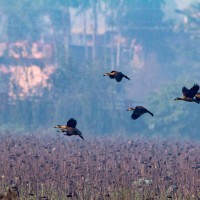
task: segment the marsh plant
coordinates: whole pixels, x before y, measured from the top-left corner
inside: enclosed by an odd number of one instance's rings
[[[1,134],[0,139],[0,192],[11,191],[10,188],[17,191],[18,198],[23,199],[78,199],[82,200],[89,199],[107,199],[118,200],[125,199],[129,200],[136,199],[140,200],[145,199],[196,199],[200,198],[199,188],[200,186],[200,144],[189,141],[182,141],[150,139],[141,139],[118,137],[113,138],[109,137],[96,137],[83,141],[79,139],[58,135],[54,137],[49,137],[33,135],[23,136],[15,136],[7,134]]]

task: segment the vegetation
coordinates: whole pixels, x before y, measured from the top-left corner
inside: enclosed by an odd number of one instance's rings
[[[99,137],[90,139],[86,137],[85,141],[57,134],[57,137],[31,136],[20,137],[13,136],[8,133],[0,136],[0,153],[0,191],[5,193],[7,186],[18,188],[20,199],[38,199],[44,197],[47,199],[70,199],[70,195],[73,199],[139,199],[164,199],[171,198],[176,200],[181,199],[198,199],[200,196],[198,185],[199,185],[199,172],[200,166],[199,153],[200,145],[189,141],[159,140],[156,139],[144,140],[144,138],[132,138],[126,139],[118,136],[112,139]]]
[[[172,135],[176,137],[185,136],[185,137],[198,138],[197,134],[199,127],[198,120],[197,120],[199,113],[198,105],[195,103],[180,102],[172,101],[177,97],[183,97],[182,90],[183,84],[189,88],[193,86],[191,79],[185,80],[181,79],[176,82],[173,82],[165,86],[160,90],[158,92],[154,92],[149,98],[149,108],[155,110],[155,118],[146,120],[146,122],[151,130],[151,134],[159,133],[160,132],[166,135]],[[195,82],[195,78],[193,81]]]
[[[145,200],[170,199],[178,200],[183,199],[200,199],[199,187],[200,183],[200,162],[199,158],[200,148],[199,143],[189,140],[189,138],[199,139],[199,107],[196,103],[178,102],[172,101],[177,97],[182,95],[181,90],[184,85],[189,88],[195,83],[199,84],[200,70],[199,64],[200,58],[199,20],[200,6],[198,2],[183,10],[177,9],[175,0],[139,0],[26,0],[0,0],[0,7],[0,189],[0,199],[12,198],[19,199],[64,199],[118,200],[127,199]],[[52,128],[57,124],[65,124],[70,117],[77,119],[78,123],[77,127],[83,134],[85,141],[80,140],[76,137],[66,137]],[[152,112],[156,116],[145,115],[134,121],[127,109],[136,106],[143,106]],[[124,79],[118,83],[102,76],[114,69],[127,75],[131,80]],[[168,20],[170,13],[165,8],[170,1],[172,10],[176,10],[175,17]],[[120,135],[130,135],[129,139]]]

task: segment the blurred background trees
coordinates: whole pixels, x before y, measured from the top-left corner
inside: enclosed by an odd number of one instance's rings
[[[199,128],[198,105],[193,103],[179,102],[173,102],[174,97],[181,96],[182,86],[192,87],[193,83],[199,83],[200,71],[199,63],[200,57],[199,17],[200,9],[200,3],[193,3],[180,8],[175,0],[168,1],[164,0],[153,1],[145,0],[138,1],[118,0],[98,0],[81,0],[54,1],[50,0],[32,1],[28,0],[14,1],[0,0],[0,120],[1,130],[10,130],[18,132],[48,131],[53,132],[52,127],[56,124],[65,124],[68,118],[73,117],[78,120],[78,125],[83,132],[90,134],[124,133],[131,134],[142,134],[189,135],[197,138]],[[136,121],[132,121],[126,109],[138,105],[143,105],[155,113],[155,117],[144,116]],[[130,77],[132,81],[124,80],[120,83],[108,79],[102,75],[114,69],[122,71]]]

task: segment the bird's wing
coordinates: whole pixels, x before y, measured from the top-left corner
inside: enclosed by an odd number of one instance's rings
[[[190,90],[185,87],[183,87],[182,90],[183,95],[184,95],[185,97],[188,92]]]
[[[132,113],[131,118],[135,120],[139,118],[141,115],[137,114],[133,112],[133,115]]]
[[[70,130],[68,130],[66,131],[70,134],[78,135],[83,133],[76,128],[74,128]]]
[[[147,112],[148,112],[148,110],[142,106],[136,106],[136,109],[135,110],[139,113],[141,113],[141,115]]]
[[[131,79],[127,77],[127,76],[123,74],[123,75],[126,79],[130,80]]]
[[[115,78],[117,82],[120,82],[122,80],[123,76],[124,75],[120,72],[116,74],[115,73]]]
[[[116,81],[119,82],[122,80],[122,77],[118,76],[115,76]]]
[[[67,126],[70,127],[75,128],[77,124],[77,122],[74,118],[70,118],[67,123]]]
[[[67,134],[71,136],[72,135],[78,135],[80,137],[84,140],[83,135],[82,137],[82,132],[75,128],[75,129],[67,131]]]
[[[140,106],[137,106],[133,112],[132,116],[131,114],[132,119],[137,119],[138,118],[146,112],[146,109]],[[144,109],[145,109],[145,110],[144,111]]]
[[[194,86],[187,92],[186,97],[188,97],[193,98],[197,93],[199,89],[199,85],[198,84],[194,84]]]
[[[135,114],[137,114],[139,116],[143,115],[145,113],[149,113],[153,118],[154,114],[142,106],[137,106],[135,110]]]
[[[67,130],[66,132],[68,133],[66,134],[73,135],[77,132],[74,132],[74,130]]]
[[[109,78],[114,79],[115,77],[115,75],[109,75]]]

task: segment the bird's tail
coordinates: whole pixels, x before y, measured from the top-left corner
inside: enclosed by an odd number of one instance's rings
[[[125,75],[124,76],[126,79],[130,80],[130,78]]]
[[[154,114],[152,112],[148,111],[148,112],[153,118]]]
[[[80,137],[84,140],[83,136],[80,134],[79,133],[79,137]]]

